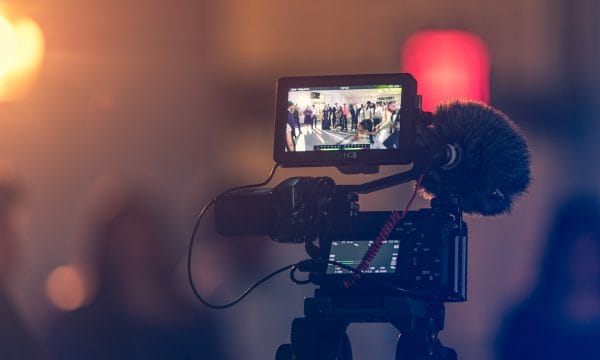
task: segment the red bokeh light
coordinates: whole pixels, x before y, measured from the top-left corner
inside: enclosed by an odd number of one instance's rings
[[[489,102],[489,71],[490,65],[488,51],[483,41],[477,36],[469,32],[452,30],[448,31],[419,31],[410,36],[402,48],[402,71],[411,73],[416,79],[418,84],[418,91],[423,97],[423,109],[427,111],[433,110],[434,106],[440,102],[458,98]]]

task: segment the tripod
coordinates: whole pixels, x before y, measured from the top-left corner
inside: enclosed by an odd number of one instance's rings
[[[455,351],[442,345],[437,335],[443,329],[445,313],[444,305],[439,303],[431,304],[408,297],[349,296],[345,297],[328,296],[320,293],[318,288],[314,297],[305,299],[304,312],[305,317],[292,320],[291,344],[279,345],[275,360],[352,360],[352,354],[350,341],[346,333],[348,325],[355,322],[370,323],[389,322],[401,332],[396,349],[396,360],[457,360],[457,355]]]

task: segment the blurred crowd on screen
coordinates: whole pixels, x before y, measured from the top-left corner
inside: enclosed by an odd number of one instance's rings
[[[309,151],[314,149],[306,147],[306,140],[303,147],[298,146],[300,137],[322,131],[335,133],[344,137],[341,141],[339,137],[332,143],[320,143],[316,145],[364,144],[373,149],[398,148],[400,140],[400,123],[399,106],[396,100],[386,101],[368,101],[364,103],[350,104],[327,103],[323,104],[312,104],[302,108],[292,101],[288,101],[288,109],[286,131],[286,150],[291,151]]]

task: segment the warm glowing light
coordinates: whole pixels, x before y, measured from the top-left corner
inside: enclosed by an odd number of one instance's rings
[[[70,265],[57,267],[49,274],[46,281],[46,289],[47,295],[51,303],[59,309],[68,311],[77,309],[85,303],[87,297],[84,277],[81,271],[75,266]]]
[[[403,71],[411,73],[417,80],[419,92],[423,97],[423,110],[430,111],[440,102],[458,98],[477,100],[485,102],[489,101],[489,56],[484,42],[477,36],[471,33],[462,31],[423,31],[414,34],[407,40],[402,49],[402,63]]]
[[[44,37],[41,29],[33,20],[25,18],[12,22],[0,14],[0,101],[14,100],[23,97],[29,89],[42,62],[44,53]]]
[[[14,66],[17,48],[17,38],[16,33],[11,23],[4,17],[0,14],[0,82],[9,70]]]
[[[14,24],[14,28],[17,40],[16,52],[12,70],[11,71],[15,73],[25,73],[36,70],[42,60],[44,52],[44,44],[42,31],[36,23],[29,19],[25,19],[19,21]]]

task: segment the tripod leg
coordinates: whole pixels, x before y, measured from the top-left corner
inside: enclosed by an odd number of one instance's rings
[[[440,342],[441,351],[440,352],[440,359],[451,360],[456,360],[458,359],[456,351],[451,348],[443,346]]]
[[[339,341],[339,345],[337,353],[337,359],[342,360],[352,360],[352,352],[350,340],[346,332],[344,332],[341,337]]]
[[[396,351],[396,360],[457,360],[457,354],[453,349],[443,346],[441,342],[436,335],[428,340],[422,337],[416,338],[413,333],[408,335],[401,335],[398,341]]]
[[[292,358],[296,360],[352,360],[352,353],[349,339],[345,331],[347,324],[330,321],[322,318],[296,318],[292,324],[292,341],[291,346],[292,354]]]

